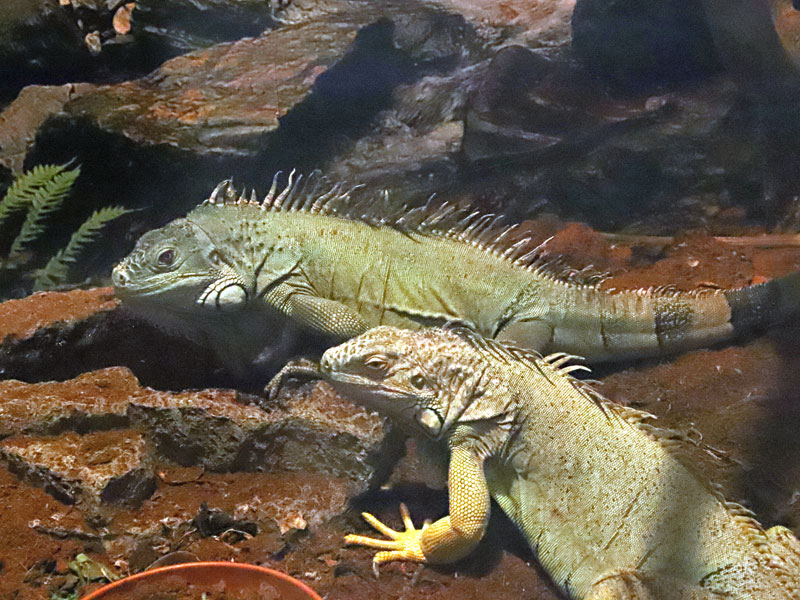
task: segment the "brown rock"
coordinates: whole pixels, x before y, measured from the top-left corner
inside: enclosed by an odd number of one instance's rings
[[[165,144],[202,154],[243,154],[259,147],[263,135],[277,128],[279,119],[308,94],[317,78],[342,55],[355,36],[359,21],[355,15],[337,23],[313,22],[295,28],[270,31],[258,38],[216,45],[206,50],[190,53],[168,61],[148,77],[111,86],[99,86],[68,104],[64,111],[69,115],[88,118],[103,130],[122,135],[137,143],[146,145]]]
[[[29,337],[39,329],[82,320],[92,315],[113,309],[118,306],[118,302],[113,296],[113,290],[109,288],[97,288],[89,290],[78,290],[71,292],[40,292],[19,300],[11,300],[0,304],[0,341],[10,337],[20,339]]]
[[[72,433],[65,433],[57,437],[18,436],[4,439],[0,446],[0,455],[13,471],[29,482],[43,488],[57,499],[67,504],[78,504],[84,514],[94,522],[103,522],[104,504],[135,506],[155,490],[155,481],[144,439],[139,432],[120,430],[79,435]]]
[[[82,84],[65,84],[60,86],[40,86],[32,85],[23,89],[16,98],[0,115],[0,164],[15,172],[21,172],[26,153],[33,143],[37,130],[47,118],[59,112],[67,102],[89,86]]]
[[[133,320],[117,310],[118,304],[109,287],[96,289],[37,293],[22,299],[6,301],[0,305],[0,371],[1,377],[35,381],[70,378],[89,370],[117,364],[128,364],[149,384],[170,388],[208,385],[214,381],[214,359],[210,351],[170,336],[149,325]],[[152,347],[159,347],[160,353],[151,352]]]
[[[342,400],[321,384],[295,397],[286,407],[267,412],[240,403],[238,394],[230,390],[208,390],[178,393],[160,392],[141,387],[129,369],[117,367],[87,374],[66,382],[31,384],[14,381],[0,382],[0,436],[34,432],[54,432],[66,429],[86,430],[125,426],[135,427],[144,433],[161,455],[182,465],[200,465],[211,470],[287,470],[324,472],[366,483],[374,472],[376,455],[382,439],[382,420]]]
[[[67,382],[50,382],[30,384],[15,380],[0,381],[0,437],[26,433],[52,433],[72,428],[78,431],[124,426],[128,425],[127,407],[131,397],[141,390],[135,377],[126,369],[119,367],[89,373]]]
[[[511,40],[517,43],[523,43],[530,46],[561,46],[569,43],[571,38],[570,21],[576,0],[504,0],[500,1],[486,0],[432,0],[433,3],[463,15],[469,20],[481,26],[504,31],[511,34]]]

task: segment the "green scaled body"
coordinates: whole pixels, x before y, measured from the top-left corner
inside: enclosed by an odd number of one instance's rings
[[[413,329],[453,321],[463,322],[486,336],[544,352],[560,350],[597,362],[668,354],[728,339],[743,326],[764,325],[782,319],[798,305],[800,274],[756,286],[729,291],[709,290],[687,293],[658,290],[609,291],[554,276],[528,238],[515,238],[515,227],[500,228],[493,216],[466,212],[445,204],[434,210],[416,209],[400,216],[362,216],[359,209],[348,206],[348,194],[336,186],[323,193],[290,183],[279,196],[274,188],[263,202],[237,195],[227,182],[219,185],[210,198],[183,218],[144,235],[131,253],[113,270],[115,292],[126,304],[146,317],[209,344],[232,363],[241,365],[273,342],[276,324],[287,321],[341,341],[381,324]]]

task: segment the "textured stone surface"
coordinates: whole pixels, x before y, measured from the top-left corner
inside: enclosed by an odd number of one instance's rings
[[[80,435],[69,432],[56,437],[19,436],[7,438],[0,443],[0,456],[14,472],[30,483],[41,487],[64,504],[76,504],[92,522],[103,522],[105,504],[134,506],[151,495],[155,488],[155,482],[145,441],[138,431],[111,431]]]
[[[268,412],[240,403],[236,392],[228,390],[211,390],[176,393],[160,392],[141,387],[129,370],[117,367],[86,374],[66,382],[30,384],[14,381],[0,382],[0,435],[62,431],[69,428],[84,431],[97,428],[134,427],[143,432],[161,456],[183,465],[200,465],[211,470],[302,470],[319,471],[366,482],[371,477],[382,436],[381,421],[337,397],[323,385],[291,400],[287,405]]]
[[[30,338],[38,329],[54,326],[63,326],[69,323],[83,320],[92,315],[115,309],[119,303],[113,296],[113,290],[109,288],[96,288],[91,290],[78,290],[71,292],[40,292],[22,299],[8,301],[0,304],[0,339],[5,340],[10,337],[16,339]]]
[[[21,172],[25,157],[34,140],[39,127],[47,118],[60,111],[73,95],[80,92],[84,86],[80,84],[66,84],[59,86],[48,86],[30,85],[24,88],[15,99],[0,115],[0,164],[15,172]]]
[[[576,0],[435,0],[434,3],[454,12],[462,14],[471,21],[489,28],[503,30],[515,43],[523,43],[530,46],[561,46],[569,43],[571,38],[570,21]]]
[[[0,304],[0,373],[4,378],[31,381],[43,381],[74,377],[86,371],[118,364],[128,364],[147,384],[174,389],[184,387],[191,381],[196,385],[225,382],[215,375],[215,361],[209,349],[202,349],[170,336],[153,327],[130,318],[120,311],[110,288],[96,288],[89,290],[75,290],[71,292],[44,292]],[[161,350],[157,353],[142,349],[156,346]],[[263,386],[263,376],[255,382]]]

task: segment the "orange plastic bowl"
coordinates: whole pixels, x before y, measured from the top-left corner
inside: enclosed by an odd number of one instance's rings
[[[248,600],[322,600],[320,596],[305,584],[282,572],[250,564],[219,561],[185,563],[157,568],[136,574],[111,583],[82,598],[81,600],[144,600],[175,590],[179,599],[186,591],[193,590],[185,597],[200,598],[203,591],[209,591],[209,597],[214,598],[215,592],[223,593],[226,598]]]

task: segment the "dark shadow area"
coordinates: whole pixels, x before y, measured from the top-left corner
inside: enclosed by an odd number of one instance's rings
[[[573,48],[588,68],[620,91],[633,92],[656,90],[661,86],[702,78],[720,69],[721,65],[716,53],[711,33],[707,24],[702,3],[698,0],[663,0],[659,2],[641,2],[625,0],[577,0],[572,17]]]
[[[800,353],[800,320],[796,319],[784,326],[770,330],[768,339],[776,346],[778,354],[784,359],[779,380],[775,384],[775,392],[768,397],[759,400],[761,418],[754,423],[745,446],[749,453],[746,462],[748,468],[743,471],[741,484],[750,503],[748,507],[758,515],[765,528],[778,523],[792,528],[800,526],[800,513],[795,506],[792,510],[800,479],[800,388],[800,371],[798,357]]]
[[[269,136],[263,149],[255,160],[260,169],[253,173],[254,181],[266,189],[271,182],[271,173],[280,170],[285,172],[294,168],[303,173],[322,167],[333,156],[344,152],[372,128],[376,117],[391,106],[393,92],[398,86],[410,83],[430,74],[448,72],[458,64],[460,45],[456,34],[466,27],[462,18],[423,11],[418,17],[397,21],[384,18],[361,29],[347,53],[316,80],[310,94],[281,118],[278,130]],[[428,41],[415,48],[407,48],[413,43],[419,44],[420,37]]]
[[[102,256],[96,266],[97,271],[109,272],[112,265],[129,251],[143,233],[189,211],[207,197],[216,184],[240,170],[243,161],[232,157],[200,156],[165,145],[144,147],[123,136],[102,131],[89,119],[59,116],[49,119],[40,130],[34,146],[26,158],[26,169],[38,164],[60,164],[72,160],[81,167],[81,173],[59,214],[57,230],[43,243],[42,252],[59,247],[92,211],[104,206],[119,205],[138,211],[124,217],[125,229],[114,236],[104,236],[98,245],[102,247]]]

